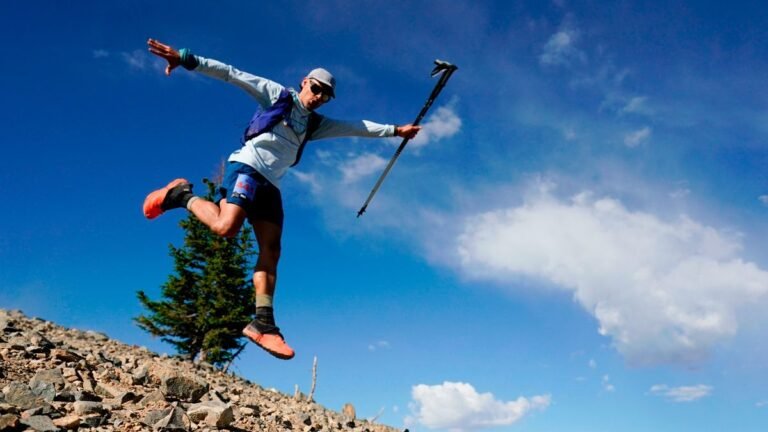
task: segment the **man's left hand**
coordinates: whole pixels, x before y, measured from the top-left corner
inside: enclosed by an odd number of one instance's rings
[[[410,139],[414,138],[417,135],[421,128],[421,126],[417,126],[408,124],[410,125],[398,126],[395,127],[395,135],[399,137]]]

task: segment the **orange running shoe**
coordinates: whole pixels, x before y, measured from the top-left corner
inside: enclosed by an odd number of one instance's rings
[[[243,335],[272,355],[280,359],[287,360],[293,358],[295,354],[293,349],[287,345],[284,339],[280,333],[262,333],[254,326],[252,322],[243,329]]]
[[[186,194],[191,195],[191,185],[186,179],[180,178],[174,180],[164,187],[154,191],[146,197],[143,206],[143,210],[144,214],[147,219],[153,219],[170,209],[183,206],[178,202],[180,197]],[[179,190],[178,193],[169,194],[171,190],[182,185],[181,189],[187,190]],[[187,184],[188,188],[182,186]]]

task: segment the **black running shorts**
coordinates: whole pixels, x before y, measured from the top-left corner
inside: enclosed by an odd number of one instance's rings
[[[229,162],[226,171],[223,181],[218,190],[219,199],[226,199],[228,203],[234,204],[242,208],[246,211],[248,221],[252,224],[256,221],[265,221],[277,224],[282,230],[284,215],[280,190],[254,169],[248,165],[238,162]]]

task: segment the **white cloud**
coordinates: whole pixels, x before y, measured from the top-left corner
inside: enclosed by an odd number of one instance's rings
[[[648,108],[647,103],[647,97],[643,96],[638,96],[630,98],[630,99],[620,111],[621,114],[638,114],[649,115],[653,112]]]
[[[594,359],[590,359],[588,363],[588,366],[593,369],[595,369],[597,366],[597,364],[595,360]]]
[[[756,401],[755,406],[758,408],[760,408],[768,406],[768,400],[762,400],[757,402]]]
[[[579,36],[579,32],[575,29],[566,26],[551,36],[545,45],[542,53],[539,58],[541,64],[547,66],[558,66],[556,65],[570,66],[573,61],[586,62],[586,55],[575,46]]]
[[[568,141],[572,141],[579,137],[578,136],[576,130],[572,127],[566,127],[563,131],[563,135],[564,139]]]
[[[323,188],[320,182],[317,177],[314,173],[305,173],[296,169],[290,171],[300,182],[309,186],[310,190],[313,194],[318,194],[322,192]]]
[[[368,346],[369,351],[376,351],[380,349],[389,349],[391,345],[390,344],[389,342],[384,340],[380,340],[370,344]]]
[[[628,147],[633,148],[638,146],[644,142],[650,137],[651,133],[651,129],[647,126],[637,130],[629,133],[625,135],[624,140],[624,144]]]
[[[147,68],[150,64],[152,59],[148,53],[142,50],[136,50],[129,52],[122,52],[121,54],[122,58],[129,66],[139,70],[143,70]]]
[[[675,189],[670,192],[669,193],[669,197],[677,200],[682,199],[686,197],[691,193],[690,189],[689,189],[685,187],[680,187],[676,189]]]
[[[574,299],[598,321],[600,334],[610,337],[618,350],[633,364],[651,364],[666,363],[695,364],[705,359],[713,345],[737,334],[739,309],[767,297],[768,291],[768,272],[737,256],[742,246],[740,234],[708,227],[682,214],[676,220],[663,220],[653,214],[629,210],[620,201],[610,198],[593,199],[586,192],[563,201],[544,188],[530,196],[518,207],[500,209],[470,216],[464,220],[457,241],[460,271],[471,277],[494,280],[510,286],[520,282],[522,277],[545,281],[573,293]]]
[[[759,201],[765,205],[768,205],[768,195],[762,195],[758,197]]]
[[[604,375],[602,378],[602,386],[604,391],[607,392],[614,392],[615,390],[615,386],[610,382],[610,378],[609,375]]]
[[[710,395],[713,389],[711,386],[699,384],[700,385],[689,386],[671,387],[661,384],[663,385],[655,385],[650,388],[650,393],[654,395],[660,396],[674,402],[691,402]]]
[[[363,153],[365,154],[355,156],[343,162],[339,168],[342,174],[342,183],[352,183],[362,178],[382,170],[386,165],[388,161],[385,159],[373,153]]]
[[[92,51],[93,58],[97,59],[109,57],[110,53],[106,50],[102,49],[97,49]]]
[[[412,413],[405,421],[409,424],[417,423],[430,429],[445,429],[453,431],[464,431],[499,426],[506,426],[515,423],[534,410],[543,410],[549,406],[551,399],[549,395],[534,396],[530,398],[520,397],[513,401],[499,401],[490,393],[478,393],[471,384],[459,382],[444,382],[443,384],[430,386],[422,384],[417,385],[412,388],[412,395],[413,401],[410,405]]]
[[[418,135],[408,143],[412,148],[419,149],[430,143],[454,136],[461,128],[462,122],[451,106],[441,106],[434,114],[429,117],[426,123],[422,124],[422,128]]]

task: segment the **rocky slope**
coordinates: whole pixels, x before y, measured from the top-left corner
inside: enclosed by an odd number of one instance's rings
[[[315,403],[262,388],[238,377],[175,358],[155,354],[142,347],[128,346],[97,332],[67,329],[50,322],[26,317],[21,312],[0,310],[0,431],[58,431],[71,430],[94,431],[213,431],[218,430],[241,431],[348,431],[393,432],[397,429],[354,418],[354,410],[345,409],[345,414],[330,411]]]

